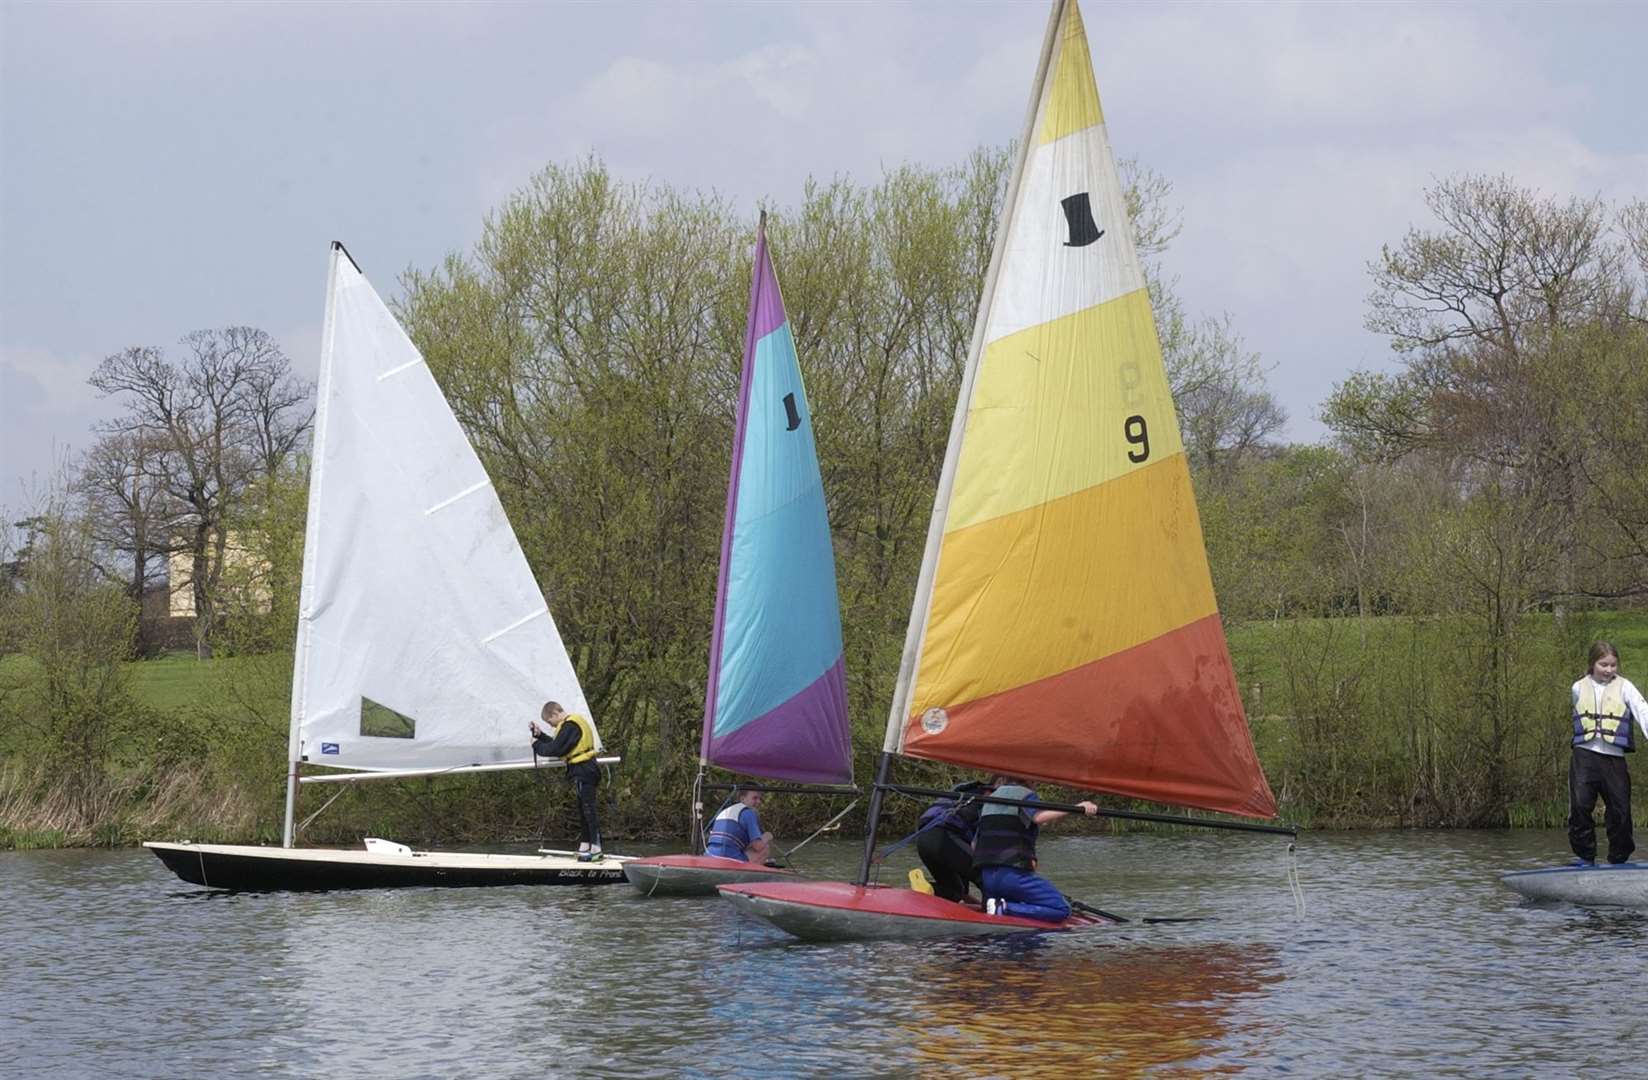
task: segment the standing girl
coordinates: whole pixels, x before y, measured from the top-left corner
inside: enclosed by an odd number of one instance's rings
[[[1628,860],[1634,848],[1630,802],[1630,784],[1625,755],[1635,751],[1633,719],[1648,740],[1648,702],[1631,682],[1620,675],[1618,650],[1607,641],[1597,641],[1590,647],[1588,672],[1572,686],[1573,752],[1570,767],[1569,844],[1581,865],[1594,865],[1597,847],[1592,812],[1599,793],[1605,804],[1604,821],[1609,843],[1608,862],[1615,864]]]

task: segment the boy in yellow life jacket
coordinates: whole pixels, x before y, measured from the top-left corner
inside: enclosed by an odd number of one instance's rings
[[[599,861],[603,859],[598,820],[596,792],[600,781],[600,769],[595,760],[601,746],[593,722],[585,716],[567,713],[558,702],[550,701],[543,706],[541,718],[550,727],[547,733],[534,720],[530,725],[534,755],[538,756],[560,758],[566,762],[566,773],[575,790],[580,818],[580,840],[577,857],[579,861]]]

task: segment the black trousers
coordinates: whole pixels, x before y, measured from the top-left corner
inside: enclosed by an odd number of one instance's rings
[[[934,893],[941,898],[958,902],[966,900],[969,882],[977,885],[979,878],[974,868],[971,848],[953,833],[942,827],[932,827],[921,833],[916,842],[918,854],[934,881]]]
[[[1569,841],[1573,853],[1581,859],[1595,860],[1597,846],[1592,814],[1597,797],[1601,794],[1605,807],[1604,822],[1608,840],[1608,863],[1621,863],[1628,860],[1634,849],[1630,802],[1630,782],[1625,758],[1576,748],[1572,752],[1570,768],[1570,798]]]
[[[567,777],[574,787],[580,819],[580,843],[597,846],[601,843],[597,813],[597,790],[600,780],[600,768],[592,761],[567,766]]]

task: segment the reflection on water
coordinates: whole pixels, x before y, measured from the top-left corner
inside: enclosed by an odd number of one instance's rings
[[[641,898],[628,888],[411,889],[373,893],[225,895],[182,886],[147,852],[0,853],[0,1019],[7,1074],[30,1077],[441,1077],[909,1075],[933,1076],[1260,1075],[1635,1075],[1648,1053],[1648,1039],[1629,1021],[1614,1031],[1596,1022],[1597,995],[1648,987],[1648,912],[1525,906],[1498,882],[1499,871],[1557,861],[1565,848],[1560,833],[1309,834],[1299,847],[1309,911],[1296,919],[1285,881],[1285,847],[1266,838],[1211,836],[1050,837],[1043,845],[1047,872],[1072,895],[1127,916],[1203,916],[1209,921],[936,943],[800,944],[714,900]],[[813,871],[842,877],[857,863],[856,844],[808,847]]]
[[[1276,951],[1265,944],[1160,947],[1086,941],[1073,950],[1045,935],[1016,941],[960,943],[931,957],[915,974],[924,993],[899,1019],[923,1063],[954,1066],[958,1072],[977,1073],[982,1062],[1003,1066],[1019,1057],[1029,1038],[1036,1050],[1022,1062],[1027,1068],[1064,1075],[1129,1075],[1194,1059],[1227,1034],[1233,1000],[1281,978],[1268,970]]]

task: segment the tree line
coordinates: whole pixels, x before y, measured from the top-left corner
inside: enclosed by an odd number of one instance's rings
[[[1160,261],[1179,229],[1168,182],[1143,167],[1127,167],[1129,201],[1196,486],[1218,595],[1264,763],[1288,813],[1316,823],[1488,824],[1547,822],[1562,804],[1566,687],[1602,611],[1642,611],[1648,575],[1648,204],[1552,198],[1499,176],[1446,178],[1426,192],[1432,218],[1372,258],[1366,324],[1392,341],[1395,370],[1350,375],[1320,407],[1332,437],[1310,446],[1280,440],[1287,418],[1230,318],[1187,313]],[[617,792],[636,828],[672,822],[694,763],[747,298],[753,217],[713,195],[619,181],[594,158],[545,169],[489,215],[475,249],[405,275],[398,313],[484,461],[558,622],[605,735],[626,757]],[[36,662],[0,668],[6,752],[62,742],[14,737],[26,725],[65,733],[98,716],[136,715],[118,663],[143,646],[136,607],[168,556],[188,570],[197,651],[245,659],[229,687],[192,713],[132,726],[178,732],[168,753],[273,763],[283,757],[313,395],[266,334],[237,327],[188,335],[177,357],[146,346],[110,355],[91,382],[123,404],[67,485],[4,542],[4,647]],[[846,179],[809,183],[795,207],[770,207],[769,234],[810,398],[838,567],[855,749],[865,767],[879,745],[933,496],[1010,163],[1007,151],[981,150],[953,168],[900,167],[867,187]],[[80,761],[132,771],[154,747],[122,755],[119,724],[107,724],[102,747],[78,747]]]

